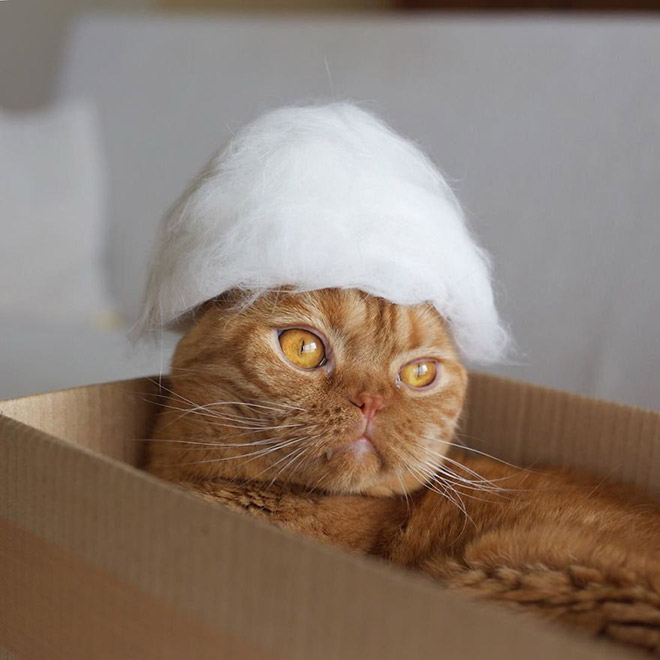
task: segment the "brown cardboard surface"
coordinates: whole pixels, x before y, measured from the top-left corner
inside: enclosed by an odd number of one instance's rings
[[[154,410],[146,400],[154,389],[149,381],[141,380],[79,389],[0,403],[0,514],[6,521],[0,529],[0,552],[13,561],[0,560],[0,593],[11,594],[13,616],[0,616],[0,645],[29,657],[43,657],[27,637],[39,638],[47,627],[51,657],[89,658],[95,640],[104,639],[104,657],[182,657],[180,650],[196,640],[188,657],[371,658],[441,657],[446,658],[629,658],[625,651],[581,638],[480,603],[466,601],[429,580],[309,542],[190,495],[129,466],[140,461],[137,438],[146,437]],[[519,461],[562,460],[622,475],[657,492],[660,414],[597,402],[477,374],[472,378],[470,406],[464,426],[472,446]],[[87,646],[72,646],[71,636],[84,636]]]
[[[564,464],[587,469],[604,477],[636,484],[655,498],[660,498],[660,413],[571,394],[561,391],[481,374],[471,374],[465,418],[460,437],[467,445],[520,465],[547,464]]]
[[[158,390],[158,379],[144,378],[64,390],[0,402],[0,415],[5,415],[54,436],[133,465],[139,464],[144,446],[133,439],[147,437],[156,411],[149,401]]]
[[[42,660],[48,658],[92,658],[96,660],[133,657],[142,660],[157,660],[168,657],[187,658],[194,648],[194,657],[201,660],[216,658],[221,651],[226,657],[236,657],[254,660],[272,657],[245,641],[219,631],[182,612],[178,611],[57,546],[38,537],[5,520],[0,520],[0,561],[4,565],[0,614],[6,642],[21,659]],[[39,601],[37,607],[25,594],[38,595]]]

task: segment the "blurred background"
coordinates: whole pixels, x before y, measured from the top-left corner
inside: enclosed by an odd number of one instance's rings
[[[660,0],[536,0],[514,2],[474,0],[0,0],[0,356],[0,399],[46,390],[166,371],[175,336],[165,333],[132,348],[125,335],[138,314],[152,242],[162,214],[211,155],[235,130],[268,108],[299,101],[354,99],[381,115],[401,133],[421,144],[446,174],[494,263],[499,304],[518,344],[511,362],[487,370],[545,385],[652,408],[660,409],[660,13]]]

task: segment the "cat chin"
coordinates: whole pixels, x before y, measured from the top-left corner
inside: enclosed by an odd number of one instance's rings
[[[348,479],[346,473],[341,474],[336,480],[325,479],[324,490],[337,495],[362,495],[376,497],[384,497],[403,496],[414,492],[424,487],[419,481],[411,477],[380,469],[375,473],[358,475],[354,474],[352,479]]]
[[[373,484],[373,480],[367,485],[356,485],[352,487],[341,486],[335,487],[330,486],[327,490],[338,495],[360,495],[374,497],[387,497],[404,496],[418,490],[422,487],[419,483],[409,484],[402,484],[397,477],[387,477]]]
[[[400,485],[390,484],[388,485],[384,484],[371,487],[364,490],[361,494],[374,497],[390,497],[407,493],[409,491],[403,491]]]
[[[356,439],[334,448],[328,448],[319,458],[317,468],[324,474],[316,483],[322,483],[323,490],[340,495],[363,495],[380,497],[403,496],[418,490],[424,486],[416,476],[408,470],[397,469],[397,457],[389,457],[379,447],[379,443],[371,441],[370,437],[363,435]],[[316,475],[311,476],[310,481],[315,481]],[[304,484],[309,487],[313,487],[312,483]]]
[[[375,484],[371,485],[362,491],[362,494],[370,496],[382,497],[401,496],[410,494],[424,487],[416,478],[411,475],[390,474],[384,477]]]

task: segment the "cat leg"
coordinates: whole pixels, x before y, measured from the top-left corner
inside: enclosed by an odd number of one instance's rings
[[[225,480],[207,480],[198,482],[179,482],[181,486],[201,496],[208,501],[219,502],[233,510],[263,519],[283,528],[343,549],[381,555],[380,547],[384,544],[383,533],[386,523],[400,515],[403,509],[402,504],[394,499],[357,496],[341,496],[312,494],[303,490],[287,489],[274,485],[267,488],[259,484],[241,484]]]
[[[499,602],[518,610],[528,611],[549,620],[571,625],[595,636],[607,638],[646,650],[660,657],[660,557],[641,551],[635,555],[630,549],[607,544],[602,538],[580,538],[581,530],[571,530],[566,532],[535,530],[534,534],[516,529],[486,534],[468,545],[462,557],[451,558],[440,552],[424,561],[420,567],[424,572],[440,579],[450,587],[473,597]]]

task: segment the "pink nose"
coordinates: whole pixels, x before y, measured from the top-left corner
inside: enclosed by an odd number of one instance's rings
[[[385,407],[384,399],[381,395],[365,393],[363,392],[358,395],[355,399],[351,399],[351,403],[352,403],[360,408],[365,419],[370,422],[378,411]]]

